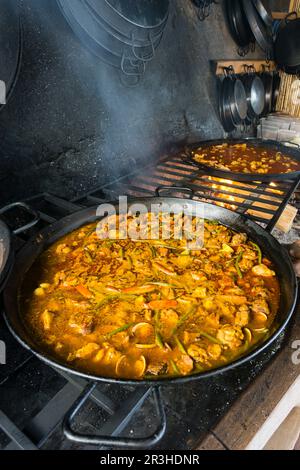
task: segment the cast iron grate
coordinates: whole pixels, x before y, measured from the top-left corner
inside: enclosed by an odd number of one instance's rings
[[[244,213],[257,222],[263,223],[270,229],[274,228],[283,211],[299,184],[299,180],[291,180],[287,179],[279,182],[267,184],[259,182],[250,182],[244,183],[214,178],[190,164],[185,162],[180,157],[162,158],[156,166],[150,166],[141,173],[121,178],[113,183],[95,189],[89,193],[73,201],[67,201],[50,194],[40,194],[26,201],[39,212],[41,221],[39,229],[83,208],[116,199],[120,195],[127,195],[131,197],[151,197],[155,195],[157,187],[164,186],[174,194],[181,194],[181,190],[171,189],[170,187],[187,187],[193,190],[195,199],[200,199],[234,209],[240,213]],[[59,426],[68,410],[85,390],[88,385],[87,381],[61,371],[57,371],[65,380],[64,385],[32,419],[25,425],[17,425],[0,410],[0,428],[10,441],[4,448],[8,450],[17,449],[40,449],[58,426]],[[92,402],[108,414],[108,418],[99,433],[112,436],[119,436],[152,393],[152,389],[139,388],[131,390],[121,404],[115,402],[109,397],[100,383],[93,391],[90,397]],[[16,248],[20,248],[25,241],[34,233],[33,228],[26,236],[16,239]],[[0,386],[5,387],[5,380]]]

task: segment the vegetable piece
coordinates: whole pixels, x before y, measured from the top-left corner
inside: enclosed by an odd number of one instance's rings
[[[262,252],[260,248],[256,243],[252,242],[250,242],[251,244],[256,250],[258,254],[258,264],[261,265],[262,263]]]
[[[78,285],[77,287],[76,285],[76,289],[83,297],[87,298],[91,298],[92,297],[92,293],[90,292],[86,286],[82,285]]]
[[[159,346],[155,343],[156,344],[135,344],[135,347],[139,349],[153,349],[158,347]]]
[[[172,333],[172,337],[180,327],[185,323],[188,318],[196,312],[197,308],[197,307],[195,304],[189,311],[180,318],[176,326],[173,330]]]
[[[158,331],[156,331],[155,336],[156,343],[157,345],[160,349],[164,349],[165,348],[161,335]]]
[[[171,367],[172,365],[173,371],[176,373],[174,374],[180,375],[180,372],[177,366],[174,361],[174,360],[171,359],[170,361]]]
[[[174,338],[177,345],[180,351],[184,354],[188,354],[184,346],[181,342],[177,336],[174,337]]]
[[[244,251],[240,252],[236,260],[235,265],[238,275],[238,276],[241,280],[243,277],[242,271],[241,270],[239,264],[243,256],[244,252],[242,252]]]
[[[136,323],[128,323],[130,324],[123,325],[123,326],[116,329],[104,336],[108,339],[119,333],[123,332],[127,330]]]
[[[222,345],[223,343],[215,337],[206,332],[201,331],[199,334],[207,339],[212,342],[216,344]]]
[[[138,295],[143,294],[150,293],[156,290],[155,286],[151,285],[146,285],[142,286],[135,286],[128,288],[123,289],[122,292],[122,293],[127,294],[131,294]]]
[[[170,309],[175,308],[178,306],[178,302],[175,300],[156,300],[149,303],[148,302],[148,306],[151,310],[155,310]]]

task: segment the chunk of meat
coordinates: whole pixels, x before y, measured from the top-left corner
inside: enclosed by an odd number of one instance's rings
[[[158,361],[160,362],[154,362],[150,363],[147,367],[147,373],[156,376],[161,375],[167,372],[167,362],[163,361]]]
[[[89,343],[87,344],[75,352],[74,355],[75,358],[84,359],[89,358],[94,353],[100,349],[98,344],[94,343]]]
[[[240,328],[241,327],[235,327],[228,324],[221,327],[218,331],[217,335],[217,339],[223,344],[227,346],[231,349],[236,349],[241,346],[244,336]]]
[[[255,275],[265,277],[273,277],[277,274],[272,270],[268,268],[268,267],[263,264],[259,264],[261,265],[257,265],[252,268],[252,271]]]
[[[82,312],[77,312],[72,314],[69,320],[69,326],[77,333],[82,335],[86,335],[92,333],[94,327],[94,323],[93,316]]]
[[[247,305],[242,305],[238,310],[235,316],[235,324],[238,326],[244,327],[245,326],[249,323],[250,318],[250,314],[249,309]]]
[[[241,245],[247,241],[247,235],[242,233],[239,233],[234,235],[231,240],[231,246],[236,247],[240,246]]]
[[[203,348],[197,345],[197,344],[193,344],[189,346],[188,351],[189,356],[191,356],[196,362],[200,362],[204,363],[207,361],[208,357],[207,351]]]
[[[263,298],[261,298],[254,301],[251,306],[251,311],[252,309],[253,314],[263,314],[268,316],[270,313],[269,307],[267,301]]]
[[[180,355],[175,361],[176,364],[179,370],[182,375],[187,375],[192,372],[192,371],[194,367],[194,363],[192,359],[189,355],[185,354]]]
[[[213,360],[218,360],[220,357],[222,353],[222,347],[218,344],[211,344],[207,346],[207,351],[209,358],[211,358]]]

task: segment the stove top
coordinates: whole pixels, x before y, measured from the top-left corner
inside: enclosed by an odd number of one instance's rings
[[[7,364],[0,367],[0,449],[91,449],[96,447],[78,445],[67,440],[63,434],[61,425],[63,418],[88,384],[85,380],[47,366],[21,347],[13,338],[0,318],[0,338],[6,345]],[[165,435],[155,449],[195,449],[203,438],[278,351],[284,338],[280,337],[273,346],[249,363],[215,377],[183,385],[169,386],[161,389],[167,417],[167,427]],[[153,196],[157,186],[164,184],[181,186],[192,185],[196,198],[203,198],[203,192],[207,200],[224,204],[232,203],[225,188],[215,187],[215,183],[199,170],[185,163],[178,157],[164,159],[154,168],[142,174],[123,178],[112,184],[98,188],[73,201],[68,201],[51,194],[44,193],[27,200],[28,204],[40,213],[41,228],[85,207],[99,204],[125,193],[132,197]],[[92,392],[91,399],[87,401],[76,420],[75,431],[85,434],[97,434],[126,437],[146,437],[152,434],[158,425],[153,397],[151,389],[99,384]],[[290,198],[298,183],[294,181],[281,182],[282,197],[277,200],[277,208],[272,214],[261,211],[251,211],[261,196],[269,197],[270,186],[249,188],[256,194],[256,199],[248,193],[235,209],[262,223],[275,225],[278,215]],[[33,232],[15,240],[17,250]]]

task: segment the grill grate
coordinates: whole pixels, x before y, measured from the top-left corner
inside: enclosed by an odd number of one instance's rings
[[[153,197],[158,186],[171,186],[190,187],[194,192],[194,198],[225,206],[247,215],[255,221],[263,223],[270,229],[274,228],[284,209],[299,184],[299,180],[291,180],[287,179],[276,183],[276,185],[259,182],[233,182],[218,178],[213,178],[208,174],[177,157],[161,159],[156,165],[148,166],[143,172],[121,178],[113,183],[95,189],[89,193],[73,201],[66,201],[50,194],[41,194],[27,200],[30,206],[39,211],[41,221],[39,226],[20,238],[16,239],[16,249],[20,248],[26,239],[34,234],[34,230],[39,229],[83,208],[116,199],[120,195],[127,195],[131,197]],[[65,385],[27,425],[19,427],[13,422],[0,410],[0,428],[11,440],[5,449],[30,449],[39,448],[45,443],[79,395],[85,388],[87,384],[85,380],[61,371],[57,371],[66,381]],[[91,396],[92,401],[107,413],[110,417],[101,431],[113,436],[120,435],[127,425],[149,396],[152,389],[133,389],[126,400],[120,406],[112,401],[100,383]],[[16,364],[15,371],[22,365]],[[6,387],[3,380],[1,387]]]
[[[239,182],[210,176],[208,172],[201,170],[177,156],[162,159],[155,165],[150,166],[141,173],[119,180],[98,190],[92,192],[83,198],[77,199],[78,204],[89,205],[100,203],[106,199],[114,200],[120,195],[127,195],[131,197],[153,197],[158,186],[183,186],[192,189],[194,193],[194,199],[216,204],[246,215],[254,221],[265,225],[267,229],[272,230],[280,218],[286,206],[299,186],[300,178],[296,179],[284,178],[280,181],[265,183],[261,181],[255,181]]]

